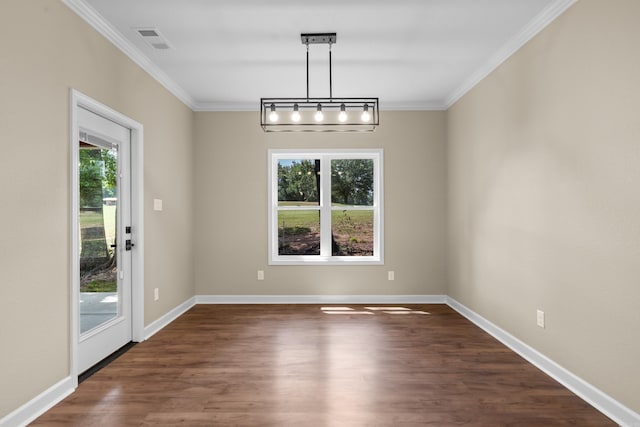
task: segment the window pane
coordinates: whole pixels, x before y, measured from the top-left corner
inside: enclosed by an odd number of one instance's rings
[[[333,206],[338,206],[343,205],[352,206],[356,205],[363,206],[373,206],[374,193],[373,189],[374,181],[373,159],[341,159],[331,161],[331,190],[332,188],[331,201]]]
[[[332,213],[332,256],[373,256],[374,238],[374,210],[334,210]]]
[[[382,175],[383,155],[382,150],[310,150],[275,149],[269,151],[269,240],[269,265],[295,265],[382,264],[384,252],[383,244],[382,201]]]
[[[320,160],[316,159],[294,160],[282,159],[278,161],[278,205],[283,206],[292,206],[319,205],[320,181]]]
[[[82,142],[79,151],[79,192],[80,252],[79,263],[80,285],[79,304],[80,316],[80,333],[83,334],[119,316],[118,304],[117,255],[114,247],[116,240],[117,177],[117,152]]]
[[[320,255],[320,210],[288,210],[278,212],[278,255]]]

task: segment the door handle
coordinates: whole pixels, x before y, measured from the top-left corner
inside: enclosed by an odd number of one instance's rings
[[[135,245],[136,244],[132,243],[130,239],[126,240],[125,241],[125,249],[126,251],[130,251]]]

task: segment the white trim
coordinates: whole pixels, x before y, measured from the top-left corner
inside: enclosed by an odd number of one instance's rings
[[[69,355],[69,369],[73,383],[73,389],[78,386],[77,374],[78,370],[78,351],[79,323],[77,320],[79,317],[79,292],[80,286],[79,269],[79,249],[78,245],[79,239],[79,214],[78,210],[79,202],[79,150],[75,148],[79,139],[78,108],[82,94],[71,89],[70,111],[71,125],[70,134],[70,166],[69,170],[70,176],[70,236],[71,240],[70,245],[70,306],[69,329],[70,352]]]
[[[386,102],[383,100],[381,100],[380,105],[380,111],[446,111],[447,105],[442,102]]]
[[[268,180],[268,265],[384,265],[384,149],[268,149]],[[332,210],[339,210],[332,208],[331,197],[331,170],[330,161],[335,159],[369,159],[373,161],[373,174],[374,198],[372,206],[362,207],[374,211],[374,232],[373,250],[374,256],[332,256],[331,228],[326,224],[331,224]],[[287,159],[294,160],[307,160],[320,159],[321,163],[320,172],[321,179],[320,202],[318,206],[295,206],[283,207],[278,205],[278,161]],[[278,216],[279,211],[300,210],[316,210],[320,211],[321,236],[320,234],[320,255],[279,255]],[[351,206],[343,208],[351,211]]]
[[[196,297],[191,297],[186,301],[177,306],[144,328],[144,335],[145,339],[148,339],[155,334],[172,322],[191,308],[196,304]]]
[[[236,111],[259,111],[258,102],[205,102],[197,101],[185,90],[173,80],[159,67],[128,40],[84,0],[61,0],[67,6],[163,86],[192,110],[197,112]],[[381,106],[381,111],[438,111],[447,110],[468,92],[565,11],[578,0],[554,0],[535,17],[513,38],[492,55],[459,86],[441,102],[407,102],[389,103]]]
[[[446,304],[489,334],[563,385],[598,410],[622,426],[631,427],[640,426],[640,415],[625,406],[564,368],[526,344],[452,298],[445,295],[196,295],[173,309],[149,325],[144,330],[145,337],[149,338],[195,305],[200,304]],[[71,376],[62,380],[0,420],[0,427],[25,426],[34,420],[73,392],[77,386],[77,376]]]
[[[64,4],[68,7],[133,61],[177,98],[194,111],[195,105],[195,101],[184,89],[177,84],[163,71],[136,47],[131,43],[117,30],[84,0],[62,0]]]
[[[239,111],[260,112],[260,104],[258,99],[254,102],[209,102],[203,101],[194,103],[193,111],[198,112],[220,112]]]
[[[131,177],[131,214],[132,238],[135,243],[135,249],[132,253],[132,288],[131,293],[132,315],[132,340],[138,342],[144,340],[144,169],[143,157],[144,135],[143,125],[128,117],[76,90],[71,88],[70,95],[70,114],[71,120],[70,139],[71,165],[70,169],[71,195],[70,219],[71,241],[71,263],[70,352],[69,362],[71,376],[77,387],[78,363],[78,343],[79,327],[77,323],[78,315],[79,266],[78,261],[78,243],[79,239],[77,227],[78,219],[77,207],[79,202],[78,185],[78,151],[75,147],[79,138],[78,117],[77,108],[82,107],[131,130],[131,164],[134,172]]]
[[[72,393],[77,386],[77,378],[70,377],[66,377],[44,391],[15,410],[8,414],[0,420],[0,427],[21,427],[27,425],[43,414]]]
[[[444,105],[446,110],[455,104],[462,97],[496,69],[529,41],[539,33],[547,26],[574,4],[578,0],[558,0],[552,2],[535,17],[513,38],[492,55],[475,71],[456,89],[446,98]]]
[[[196,295],[195,300],[195,304],[445,304],[447,300],[447,295]]]
[[[144,209],[144,126],[131,127],[131,163],[132,167],[131,176],[131,204],[132,238],[136,245],[132,255],[132,273],[131,278],[133,286],[131,291],[132,307],[132,341],[141,343],[144,339],[144,293],[145,285],[144,262],[145,242]]]
[[[192,109],[196,112],[227,112],[231,111],[258,112],[261,110],[258,102],[198,102],[196,101]],[[443,111],[447,109],[447,105],[441,102],[434,103],[430,102],[381,102],[380,107],[380,111]]]
[[[519,355],[554,379],[608,417],[622,426],[640,426],[640,415],[625,406],[597,388],[590,384],[528,345],[462,304],[451,297],[447,297],[446,302],[450,307],[492,336]]]

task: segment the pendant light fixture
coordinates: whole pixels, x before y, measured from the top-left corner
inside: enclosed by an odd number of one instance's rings
[[[378,98],[334,98],[332,91],[332,60],[331,47],[337,41],[336,33],[302,33],[301,38],[302,44],[306,46],[306,73],[307,93],[305,98],[261,98],[260,105],[261,126],[265,132],[373,132],[379,124],[379,113]],[[314,44],[325,44],[329,46],[329,98],[312,98],[309,94],[309,46]]]

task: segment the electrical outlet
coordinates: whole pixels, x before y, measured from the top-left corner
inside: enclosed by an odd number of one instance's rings
[[[154,288],[154,301],[158,301],[159,299],[159,288]]]
[[[388,271],[388,280],[391,281],[395,280],[395,275],[394,271]]]
[[[257,280],[261,281],[264,280],[264,271],[262,270],[258,270],[257,273]]]
[[[537,326],[542,327],[540,328],[545,328],[545,315],[544,311],[538,309],[537,312]]]

